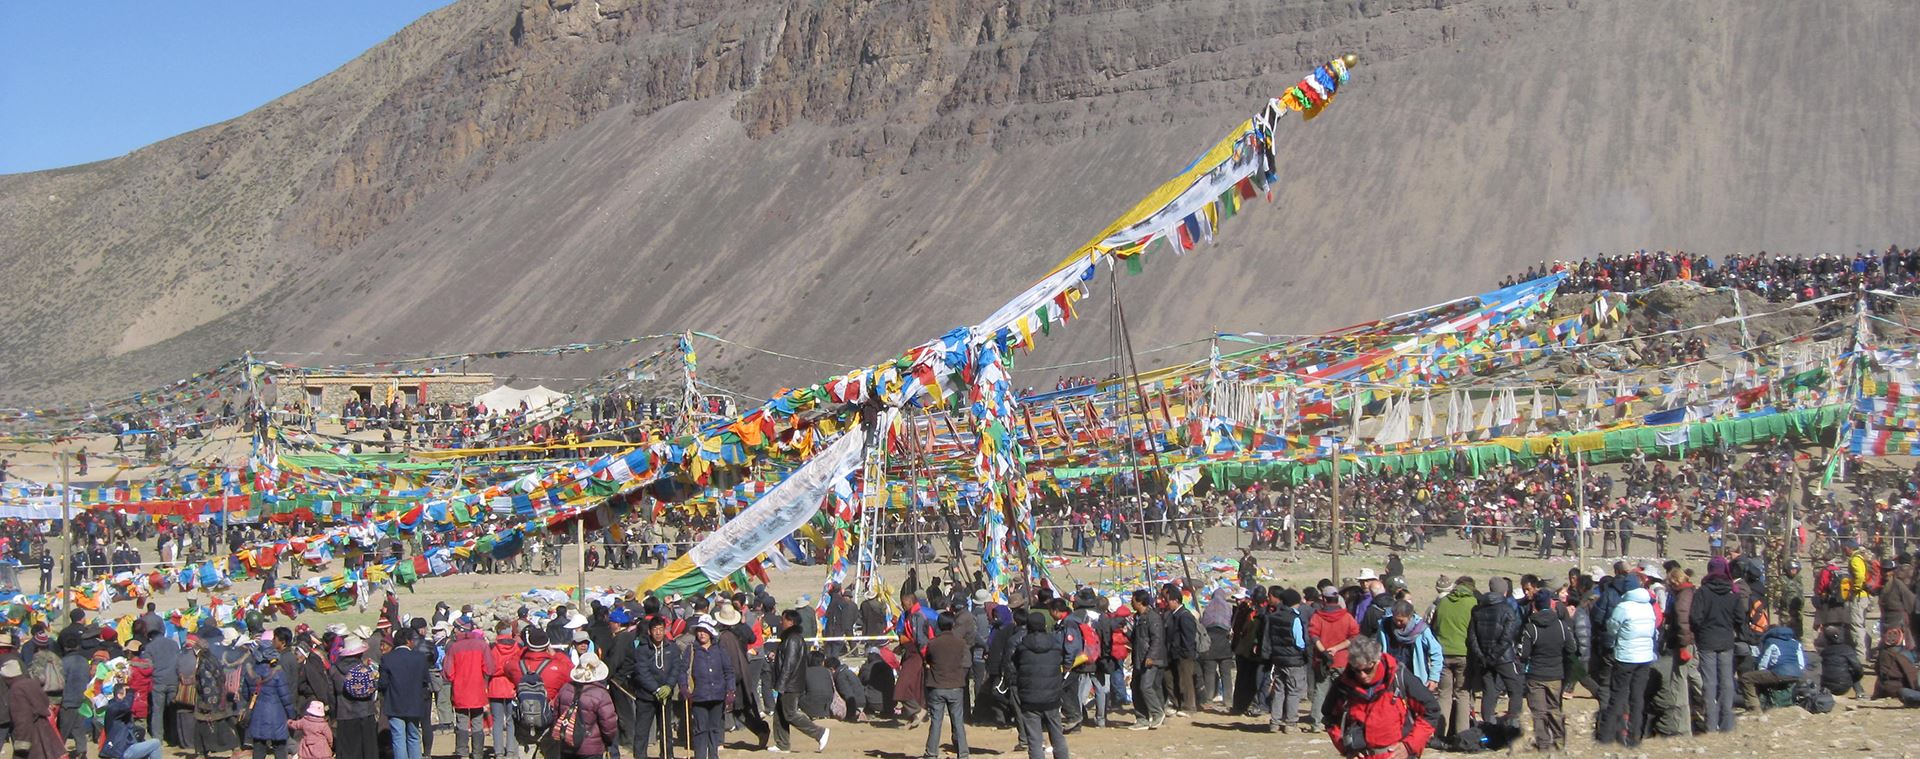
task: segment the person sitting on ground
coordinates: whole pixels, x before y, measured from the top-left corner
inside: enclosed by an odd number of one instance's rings
[[[1889,627],[1883,636],[1882,643],[1875,661],[1876,682],[1872,694],[1872,698],[1898,698],[1906,707],[1920,706],[1920,672],[1907,645],[1906,629]]]
[[[1828,624],[1823,630],[1819,643],[1821,667],[1820,685],[1834,695],[1843,695],[1858,688],[1864,670],[1857,652],[1848,640],[1846,626],[1839,624]]]
[[[1760,655],[1756,663],[1756,669],[1740,674],[1739,680],[1744,702],[1753,708],[1765,708],[1766,701],[1759,698],[1758,691],[1761,686],[1791,686],[1803,677],[1805,668],[1804,648],[1789,626],[1776,624],[1765,632],[1762,639]]]

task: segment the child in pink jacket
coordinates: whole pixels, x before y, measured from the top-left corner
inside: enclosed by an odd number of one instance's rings
[[[334,755],[334,742],[332,732],[325,718],[325,708],[321,702],[316,700],[310,702],[304,714],[298,719],[289,721],[289,728],[298,733],[297,756],[301,759],[331,759]]]

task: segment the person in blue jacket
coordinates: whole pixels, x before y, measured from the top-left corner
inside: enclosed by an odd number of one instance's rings
[[[1427,685],[1430,690],[1436,690],[1444,668],[1444,655],[1437,638],[1428,623],[1416,614],[1412,603],[1403,599],[1394,603],[1390,619],[1382,623],[1379,637],[1383,649],[1409,668],[1410,674]]]
[[[107,705],[104,715],[105,740],[100,749],[100,759],[157,759],[161,753],[161,741],[156,738],[148,738],[137,732],[133,712],[133,692],[124,679]]]
[[[719,747],[724,738],[726,709],[736,700],[735,683],[737,675],[731,659],[725,650],[716,644],[718,635],[710,620],[703,619],[695,626],[695,645],[688,650],[684,671],[679,676],[678,686],[689,712],[691,742],[695,759],[717,759]]]
[[[1760,654],[1756,662],[1756,669],[1740,674],[1738,680],[1745,703],[1764,709],[1767,703],[1758,697],[1758,689],[1763,686],[1792,686],[1803,678],[1805,671],[1805,649],[1791,627],[1783,624],[1769,627],[1763,635],[1760,645]]]
[[[275,759],[286,759],[290,734],[287,722],[295,715],[292,692],[278,664],[278,652],[271,647],[261,646],[256,649],[242,680],[241,704],[250,706],[245,728],[246,736],[251,744],[253,759],[262,759],[270,753]]]

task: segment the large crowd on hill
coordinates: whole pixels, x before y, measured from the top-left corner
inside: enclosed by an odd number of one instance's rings
[[[1725,255],[1717,261],[1706,255],[1675,251],[1647,251],[1566,261],[1544,262],[1503,280],[1502,287],[1555,273],[1566,273],[1567,279],[1559,288],[1561,292],[1633,291],[1672,281],[1693,281],[1708,287],[1728,287],[1754,292],[1774,302],[1804,301],[1838,292],[1849,292],[1859,288],[1886,290],[1905,295],[1920,295],[1920,250],[1889,246],[1886,250],[1845,255],[1785,256],[1766,253]]]

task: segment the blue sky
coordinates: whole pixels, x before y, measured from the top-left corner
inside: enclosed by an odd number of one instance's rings
[[[168,137],[238,116],[326,74],[449,0],[325,0],[321,2],[237,2],[231,0],[55,2],[16,2],[0,0],[0,28],[10,30],[0,48],[0,174],[60,167],[115,157]]]

